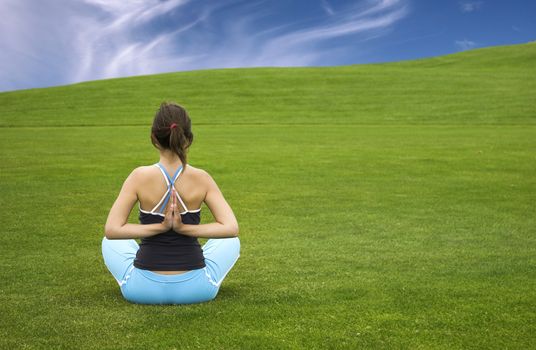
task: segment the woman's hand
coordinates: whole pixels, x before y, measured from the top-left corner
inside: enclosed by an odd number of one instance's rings
[[[172,200],[168,202],[167,208],[164,219],[162,224],[167,230],[171,229],[180,234],[180,231],[183,226],[182,220],[176,200],[176,193],[173,187],[171,195],[172,196]]]
[[[172,229],[173,229],[173,205],[172,201],[168,201],[165,212],[165,216],[164,219],[161,223],[165,230],[164,232],[166,232]]]
[[[176,233],[180,233],[181,230],[184,225],[182,222],[182,219],[177,202],[177,197],[174,186],[172,189],[173,204],[172,207],[173,216],[172,227],[173,229]]]

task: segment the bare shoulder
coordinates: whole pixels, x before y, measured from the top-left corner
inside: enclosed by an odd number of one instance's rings
[[[187,172],[198,181],[202,181],[203,182],[208,183],[212,178],[208,172],[206,170],[192,166],[189,164],[187,164]]]
[[[187,171],[195,178],[195,182],[197,182],[197,187],[204,189],[205,196],[203,201],[206,201],[207,197],[209,193],[213,195],[221,194],[219,187],[213,178],[209,173],[209,172],[203,169],[194,167],[188,164]]]
[[[157,170],[156,167],[152,166],[139,166],[133,169],[131,174],[138,177],[142,177],[142,176],[151,174],[155,171],[153,170]]]
[[[187,164],[186,168],[181,176],[182,177],[186,177],[188,181],[195,183],[204,185],[209,186],[214,183],[214,181],[210,174],[206,170]],[[151,165],[147,166],[139,166],[133,169],[129,177],[138,184],[142,184],[148,181],[154,180],[155,174],[161,175],[159,169],[154,166]]]
[[[134,168],[129,176],[134,181],[137,183],[142,183],[146,181],[151,178],[158,169],[156,167],[152,166],[139,166],[135,168]]]

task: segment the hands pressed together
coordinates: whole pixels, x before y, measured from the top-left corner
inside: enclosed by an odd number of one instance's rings
[[[179,211],[179,206],[177,205],[175,188],[172,188],[172,192],[171,194],[172,200],[168,201],[167,207],[165,211],[165,216],[162,222],[163,227],[166,228],[164,232],[171,229],[180,234],[181,227],[182,229],[184,225],[182,222],[181,215]]]

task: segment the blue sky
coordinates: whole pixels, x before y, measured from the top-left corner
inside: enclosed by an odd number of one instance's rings
[[[429,0],[166,0],[0,0],[0,12],[3,16],[0,22],[0,91],[52,86],[90,80],[188,70],[215,68],[265,66],[328,66],[404,60],[441,55],[481,47],[522,43],[536,40],[536,0],[487,0],[477,1]]]

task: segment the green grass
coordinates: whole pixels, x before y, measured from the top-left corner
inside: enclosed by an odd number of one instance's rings
[[[289,348],[528,349],[536,343],[536,66],[536,43],[476,50],[443,57],[400,63],[323,68],[263,68],[196,71],[90,82],[60,87],[0,93],[0,114],[2,237],[0,264],[0,348],[155,349]],[[135,166],[156,163],[158,154],[149,140],[150,123],[159,102],[167,98],[186,105],[192,117],[195,140],[190,153],[190,163],[211,173],[232,205],[241,227],[242,256],[224,282],[216,300],[199,305],[159,306],[130,304],[122,298],[116,282],[103,264],[100,247],[105,219],[124,179]],[[203,223],[211,219],[205,206]],[[135,207],[129,222],[137,222]]]

